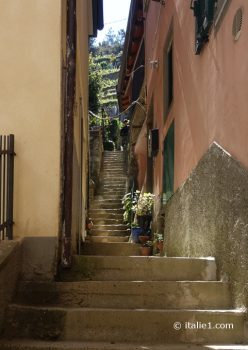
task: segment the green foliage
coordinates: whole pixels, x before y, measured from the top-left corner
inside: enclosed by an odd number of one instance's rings
[[[122,52],[125,36],[125,32],[123,29],[115,33],[112,28],[111,28],[106,35],[102,43],[97,44],[95,38],[90,38],[89,43],[90,56],[89,59],[89,109],[95,114],[99,113],[100,107],[106,108],[119,105],[118,104],[116,93],[116,88],[121,61]],[[100,125],[100,123],[91,116],[91,125]]]
[[[104,150],[113,151],[115,149],[115,145],[113,141],[111,140],[107,140],[109,141],[104,142]]]
[[[157,242],[163,242],[164,241],[164,237],[163,234],[159,233],[155,233],[154,237],[154,241]]]
[[[89,108],[93,113],[97,113],[99,109],[100,105],[100,100],[101,82],[101,73],[99,69],[98,70],[98,65],[94,62],[92,54],[90,54],[89,59]]]
[[[130,222],[133,220],[132,215],[135,211],[136,206],[140,195],[140,191],[137,190],[133,193],[128,193],[123,197],[122,202],[124,211],[123,218],[124,222]],[[134,227],[133,225],[132,227]]]
[[[155,196],[151,193],[142,193],[144,194],[140,194],[137,204],[134,209],[137,216],[152,215],[152,210]]]

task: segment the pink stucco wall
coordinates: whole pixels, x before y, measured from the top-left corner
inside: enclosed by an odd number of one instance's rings
[[[174,190],[184,182],[212,142],[216,141],[244,165],[248,169],[248,149],[247,145],[248,135],[248,52],[247,48],[248,28],[245,18],[248,12],[248,0],[236,0],[231,2],[218,31],[213,28],[208,42],[198,57],[194,53],[195,19],[190,8],[190,0],[169,0],[164,7],[160,3],[151,1],[145,23],[147,103],[148,108],[153,95],[154,101],[154,127],[160,128],[160,151],[154,162],[154,193],[161,194],[163,159],[162,151],[164,138],[173,119],[175,120],[175,167]],[[164,53],[168,32],[172,22],[173,33],[174,97],[171,108],[164,123]],[[135,149],[141,166],[139,178],[140,183],[144,180],[146,171],[146,163],[144,159],[145,132],[141,132]],[[243,27],[238,41],[234,41],[232,34],[233,17],[240,6],[244,9]],[[150,61],[159,59],[159,68],[151,68]]]

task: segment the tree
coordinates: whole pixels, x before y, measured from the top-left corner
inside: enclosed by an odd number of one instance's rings
[[[117,34],[116,39],[120,45],[124,45],[125,37],[126,33],[124,29],[120,29]]]
[[[93,54],[93,55],[96,54],[97,50],[96,38],[94,37],[90,37],[89,40],[89,52]]]
[[[99,66],[95,63],[94,62],[92,54],[90,54],[89,59],[89,110],[93,112],[93,113],[97,113],[99,109],[100,105],[99,94],[100,94],[101,86],[101,73],[99,69]]]

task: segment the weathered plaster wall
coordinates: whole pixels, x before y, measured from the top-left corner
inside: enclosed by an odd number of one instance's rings
[[[88,39],[92,29],[92,15],[91,0],[77,0],[76,5],[77,32],[76,55],[76,85],[75,98],[74,121],[73,164],[73,183],[72,214],[72,244],[73,252],[77,252],[77,245],[79,236],[85,234],[85,227],[84,223],[86,218],[88,187],[87,181],[89,172],[88,165],[89,158],[88,157],[89,144],[88,129],[88,57],[89,53],[88,48]],[[66,0],[62,0],[62,54],[64,65],[66,61]]]
[[[220,279],[231,281],[233,290],[233,298],[235,306],[247,305],[248,272],[247,268],[248,264],[248,171],[237,161],[216,144],[214,143],[200,161],[187,180],[175,193],[165,207],[165,249],[168,256],[212,256],[216,257],[218,269],[218,275]]]
[[[159,194],[162,190],[163,164],[163,142],[172,121],[175,118],[175,175],[174,180],[175,190],[186,180],[192,170],[206,151],[211,143],[215,140],[238,159],[248,169],[247,137],[248,133],[247,112],[248,91],[247,87],[248,65],[248,52],[246,45],[248,34],[248,26],[243,23],[239,40],[235,41],[232,35],[233,18],[238,8],[242,6],[244,10],[244,17],[247,13],[248,5],[246,0],[231,0],[218,31],[213,27],[209,39],[200,55],[196,56],[194,52],[195,32],[195,18],[190,7],[190,1],[180,0],[165,1],[165,6],[158,2],[150,1],[145,23],[146,29],[146,68],[147,100],[148,110],[152,100],[154,105],[154,127],[160,129],[160,152],[155,159],[154,176],[154,193]],[[167,43],[170,29],[172,34],[173,46],[174,97],[168,115],[165,111],[165,88],[166,77],[165,62]],[[149,61],[158,60],[159,64],[157,69],[153,68]]]
[[[5,310],[9,302],[11,301],[16,289],[17,280],[21,271],[21,241],[2,241],[0,245],[0,287],[1,285],[0,292],[0,334],[2,333],[4,322],[4,318]]]
[[[57,255],[58,241],[56,237],[24,237],[22,243],[22,265],[21,278],[22,280],[33,281],[35,280],[52,281],[57,272]]]
[[[1,53],[0,58],[0,74],[1,78],[0,91],[0,134],[14,133],[16,140],[15,177],[14,212],[14,237],[21,236],[41,235],[54,236],[58,234],[60,182],[60,91],[61,69],[61,0],[18,0],[12,1],[0,0],[0,21],[1,25],[0,36]]]

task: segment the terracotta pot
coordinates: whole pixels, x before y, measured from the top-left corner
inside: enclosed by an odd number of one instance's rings
[[[157,246],[156,244],[158,250],[161,252],[163,251],[163,241],[157,242]]]
[[[141,255],[144,256],[151,256],[152,254],[152,247],[141,247]]]

